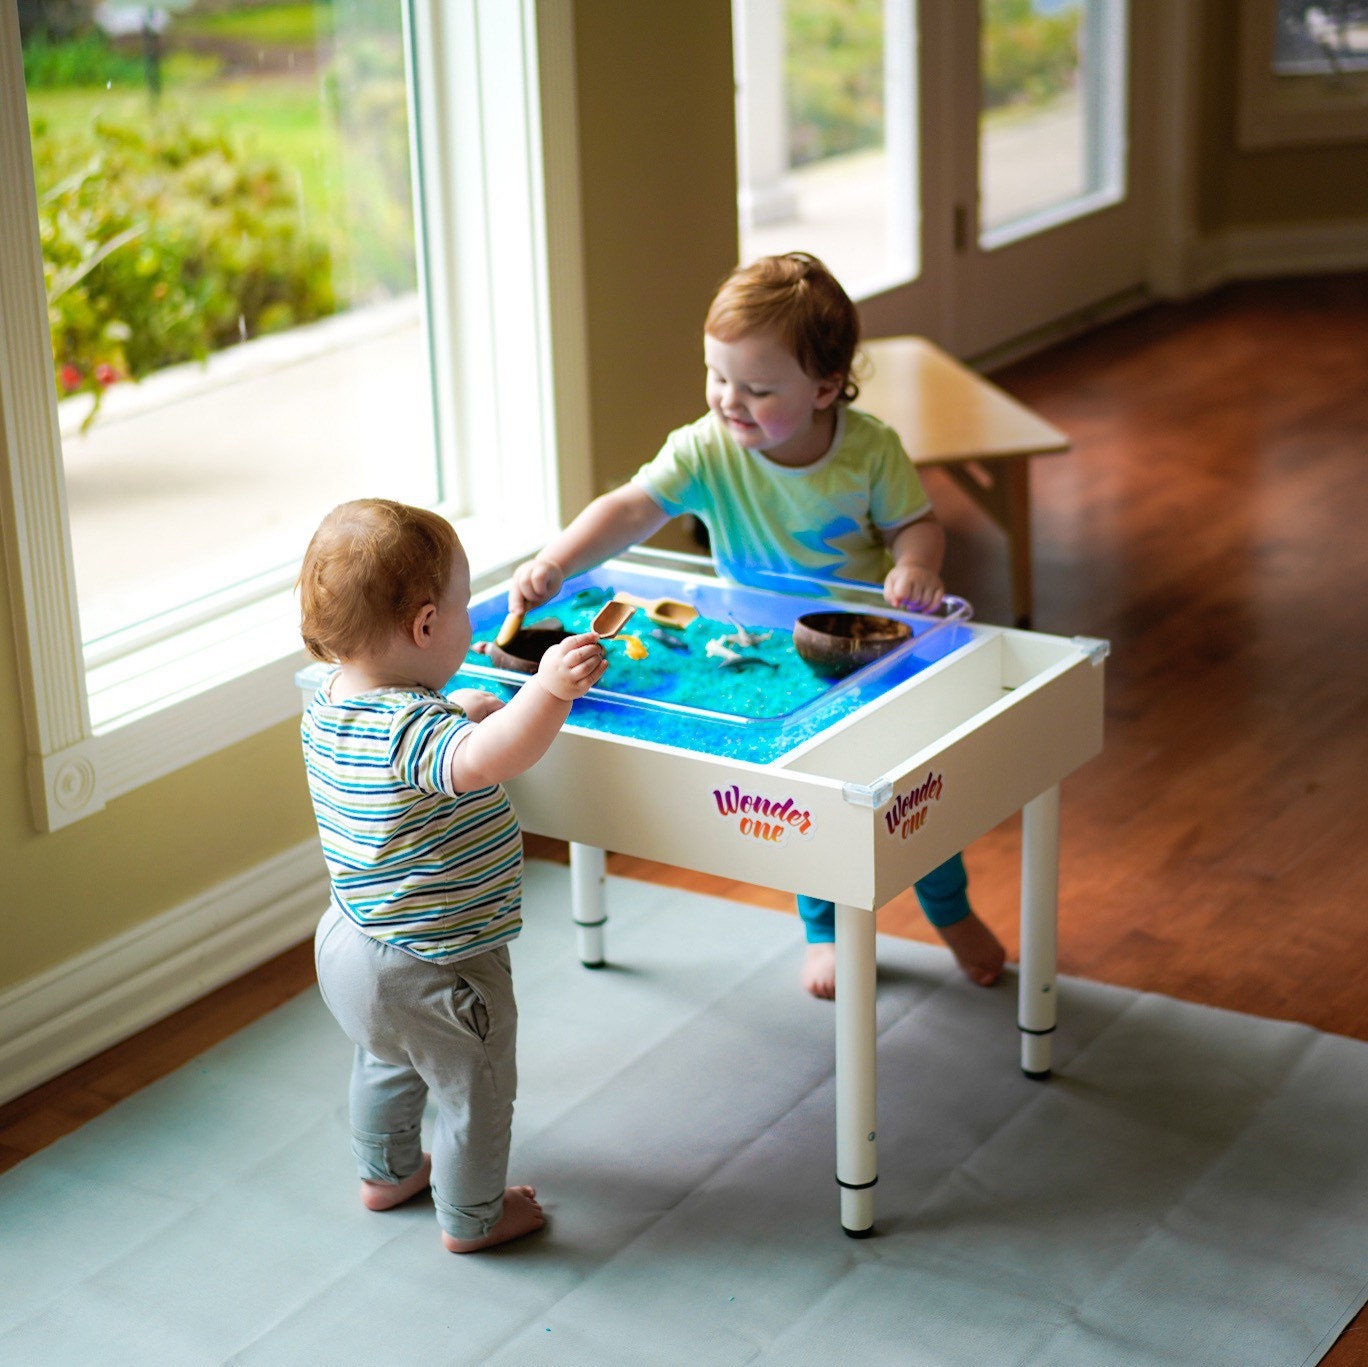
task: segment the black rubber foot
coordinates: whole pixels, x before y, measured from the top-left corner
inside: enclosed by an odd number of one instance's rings
[[[607,961],[601,958],[600,960],[591,962],[589,961],[582,961],[582,966],[588,969],[600,969],[607,966]]]
[[[1050,1079],[1052,1075],[1052,1070],[1048,1069],[1041,1071],[1031,1071],[1023,1068],[1022,1072],[1024,1076],[1033,1081],[1045,1081]]]
[[[858,1230],[854,1230],[842,1225],[843,1232],[849,1237],[855,1239],[863,1239],[872,1237],[875,1231],[873,1226]]]

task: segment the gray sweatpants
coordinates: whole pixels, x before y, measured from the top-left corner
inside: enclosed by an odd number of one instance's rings
[[[442,966],[373,940],[331,907],[321,920],[314,940],[318,979],[324,1002],[355,1046],[349,1105],[353,1149],[362,1179],[393,1184],[414,1172],[422,1162],[421,1123],[429,1091],[438,1107],[432,1142],[432,1195],[440,1226],[455,1239],[484,1237],[502,1215],[516,1081],[516,1011],[507,946]]]

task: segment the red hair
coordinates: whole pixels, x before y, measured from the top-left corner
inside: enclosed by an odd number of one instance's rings
[[[837,402],[852,402],[860,392],[851,374],[860,337],[858,310],[823,262],[806,253],[794,252],[760,258],[749,266],[736,268],[725,280],[712,301],[704,326],[705,333],[727,343],[758,333],[773,333],[812,380],[838,378],[842,383]]]
[[[341,504],[326,516],[308,545],[298,579],[301,608],[301,635],[310,654],[323,661],[344,660],[382,645],[393,630],[406,628],[424,604],[440,602],[447,590],[460,540],[447,520],[428,510],[382,499],[363,499]]]

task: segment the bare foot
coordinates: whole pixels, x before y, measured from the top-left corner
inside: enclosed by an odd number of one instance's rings
[[[949,926],[938,928],[938,933],[952,952],[962,972],[975,983],[987,987],[997,982],[1001,975],[1006,959],[1005,949],[993,931],[971,911],[968,916]]]
[[[831,943],[814,943],[807,946],[801,977],[803,988],[819,999],[834,1000],[836,987],[836,971],[835,946]]]
[[[372,1211],[384,1211],[404,1203],[430,1186],[431,1154],[423,1153],[420,1167],[412,1174],[397,1183],[384,1183],[367,1180],[361,1181],[360,1194],[362,1204]]]
[[[506,1189],[502,1215],[490,1232],[482,1238],[470,1240],[457,1240],[444,1231],[441,1236],[444,1247],[452,1253],[469,1253],[495,1246],[533,1232],[544,1225],[545,1217],[540,1205],[535,1199],[535,1188],[531,1186],[514,1186]]]

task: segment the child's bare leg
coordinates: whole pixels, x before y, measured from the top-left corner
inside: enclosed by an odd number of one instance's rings
[[[833,1000],[835,996],[836,982],[834,943],[808,943],[804,959],[801,978],[804,989],[818,999]]]
[[[986,987],[995,984],[1001,976],[1006,960],[1005,949],[992,930],[972,912],[967,916],[949,926],[937,927],[937,932],[952,952],[961,971],[972,981]],[[830,943],[814,943],[807,946],[801,976],[803,988],[818,999],[835,1000],[835,946]]]
[[[949,925],[937,927],[937,932],[952,952],[961,971],[971,980],[982,986],[991,986],[1000,978],[1006,959],[1005,949],[994,932],[971,911],[969,915]]]
[[[458,1240],[444,1231],[441,1236],[444,1247],[452,1253],[470,1253],[502,1244],[533,1232],[545,1224],[545,1216],[540,1205],[535,1198],[535,1187],[525,1185],[508,1187],[505,1192],[503,1210],[500,1218],[487,1235],[474,1240]]]
[[[387,1210],[404,1203],[429,1187],[431,1172],[431,1155],[424,1152],[419,1169],[397,1183],[385,1183],[363,1179],[360,1185],[360,1195],[363,1205],[373,1211]]]

